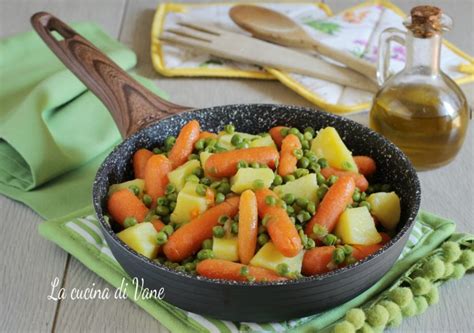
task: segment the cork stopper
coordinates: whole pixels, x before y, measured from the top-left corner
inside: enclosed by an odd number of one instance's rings
[[[420,5],[422,6],[417,6],[411,9],[411,21],[407,28],[412,31],[414,36],[420,38],[429,38],[437,34],[441,33],[443,29],[442,18],[442,11],[439,7],[424,5]]]

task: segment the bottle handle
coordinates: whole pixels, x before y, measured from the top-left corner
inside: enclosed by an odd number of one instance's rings
[[[377,67],[377,82],[381,87],[390,76],[389,70],[390,64],[391,50],[390,46],[392,41],[400,44],[405,46],[406,33],[400,29],[394,28],[390,28],[383,30],[379,37],[379,45]]]

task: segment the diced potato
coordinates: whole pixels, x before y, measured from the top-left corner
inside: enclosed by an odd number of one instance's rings
[[[380,222],[385,228],[390,229],[395,229],[400,219],[401,210],[400,205],[400,200],[398,196],[395,192],[385,193],[387,192],[378,192],[370,195],[367,200],[370,204],[371,208],[371,212]]]
[[[190,160],[169,173],[168,176],[169,182],[176,187],[178,191],[181,191],[185,184],[185,180],[187,176],[191,175],[193,171],[194,170],[199,167],[200,167],[200,162],[197,160]]]
[[[215,256],[215,258],[232,261],[239,261],[238,250],[238,241],[237,237],[225,238],[219,238],[213,237],[213,245],[212,249]]]
[[[239,132],[235,132],[231,134],[227,134],[226,132],[220,132],[218,142],[220,146],[228,150],[233,150],[236,148],[231,142],[232,137],[236,134],[237,134],[243,139],[248,139],[250,142],[254,139],[259,138],[259,136],[254,135],[246,133]]]
[[[117,234],[118,238],[120,239],[131,248],[142,255],[150,259],[154,259],[157,255],[159,247],[157,243],[157,235],[158,233],[150,222],[142,222],[130,227],[125,229]]]
[[[286,257],[281,254],[272,242],[267,242],[255,255],[250,261],[250,265],[255,266],[266,268],[277,272],[277,267],[279,264],[286,263],[288,266],[290,272],[301,272],[302,263],[304,254],[304,249],[300,253],[293,257]]]
[[[382,241],[382,239],[375,226],[375,223],[367,207],[359,207],[355,208],[347,208],[341,215],[335,230],[335,234],[346,244],[371,245],[376,244]]]
[[[318,198],[317,193],[318,187],[316,174],[312,173],[304,176],[293,181],[287,182],[285,185],[275,186],[274,191],[281,199],[285,194],[289,193],[293,194],[296,198],[304,198],[310,201],[316,203]]]
[[[205,168],[205,164],[208,158],[212,155],[214,154],[211,153],[206,151],[202,151],[204,152],[201,152],[199,156],[200,158],[201,165],[204,169]]]
[[[276,145],[270,135],[264,135],[266,136],[256,138],[252,141],[251,142],[249,146],[252,148],[255,147],[265,147],[267,146],[272,147],[276,147]]]
[[[357,164],[356,166],[351,152],[345,145],[335,128],[331,127],[327,127],[320,130],[317,135],[312,141],[311,146],[311,150],[316,154],[318,158],[326,158],[330,166],[338,169],[358,172]]]
[[[172,222],[181,224],[188,222],[195,217],[203,213],[208,207],[208,203],[206,197],[200,196],[196,193],[196,188],[199,183],[187,182],[181,191],[178,193],[176,206],[173,212],[170,217]]]
[[[269,168],[241,168],[237,171],[236,175],[231,178],[231,190],[235,193],[241,193],[248,189],[254,189],[254,182],[257,180],[262,180],[265,188],[269,188],[273,181],[274,177],[273,171]]]
[[[145,184],[143,179],[141,179],[137,178],[137,179],[132,180],[117,184],[112,184],[109,188],[108,194],[109,196],[115,192],[125,189],[127,189],[131,186],[137,186],[140,190],[139,194],[140,198],[143,194]]]

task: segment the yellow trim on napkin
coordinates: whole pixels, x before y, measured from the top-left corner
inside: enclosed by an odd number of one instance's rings
[[[168,68],[164,63],[161,44],[159,37],[162,31],[166,15],[171,12],[185,12],[190,8],[221,5],[229,5],[229,3],[185,4],[167,3],[158,5],[153,21],[151,33],[151,53],[152,63],[156,71],[165,76],[171,77],[176,76],[184,76],[193,77],[197,76],[204,77],[221,77],[244,78],[263,79],[272,80],[276,78],[273,75],[267,72],[249,71],[243,70],[216,68]],[[313,4],[324,11],[329,16],[333,15],[330,9],[326,4],[311,2],[301,2],[301,4]],[[230,3],[231,5],[246,4],[252,4],[257,5],[260,3],[237,2],[239,3]]]

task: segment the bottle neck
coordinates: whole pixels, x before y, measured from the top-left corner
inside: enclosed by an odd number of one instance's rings
[[[440,63],[441,41],[442,39],[441,34],[436,34],[429,38],[417,38],[408,30],[406,42],[406,61],[405,70],[423,75],[438,75],[440,71]]]

